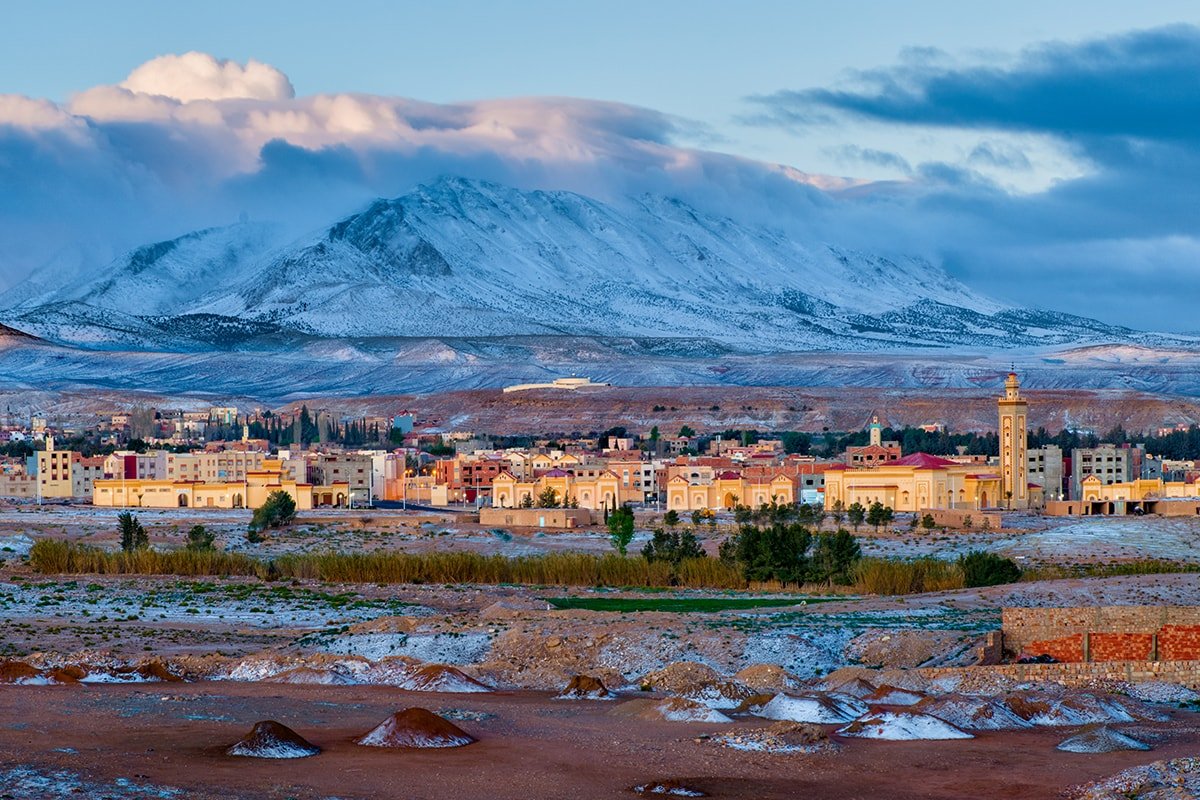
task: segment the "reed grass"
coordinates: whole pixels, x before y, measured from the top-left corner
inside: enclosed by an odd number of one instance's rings
[[[560,553],[512,558],[467,552],[407,553],[388,552],[305,554],[286,555],[268,560],[224,552],[162,551],[111,552],[69,542],[45,539],[35,543],[29,556],[33,570],[46,574],[95,574],[217,576],[253,576],[265,579],[308,579],[336,583],[433,584],[517,584],[614,587],[628,586],[744,589],[748,586],[740,571],[715,559],[688,559],[676,568],[668,563],[612,554]]]
[[[964,588],[965,581],[962,571],[956,563],[928,557],[904,561],[878,558],[863,558],[856,567],[855,587],[863,593],[881,595],[902,595]]]

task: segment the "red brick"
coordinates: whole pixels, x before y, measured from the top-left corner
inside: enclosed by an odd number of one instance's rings
[[[1118,633],[1096,632],[1089,635],[1089,659],[1094,662],[1109,661],[1145,661],[1150,659],[1153,651],[1153,633]]]
[[[1062,662],[1080,662],[1084,661],[1083,648],[1083,634],[1074,634],[1069,636],[1053,639],[1033,641],[1025,649],[1026,654],[1035,655],[1047,654]]]

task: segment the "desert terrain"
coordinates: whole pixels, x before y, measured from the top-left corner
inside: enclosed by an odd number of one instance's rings
[[[1187,797],[1150,792],[1198,779],[1192,757],[1200,745],[1200,693],[1174,683],[1103,681],[1072,685],[1015,679],[971,668],[985,633],[998,629],[1003,606],[1200,604],[1200,581],[1195,574],[1065,578],[892,597],[855,595],[839,589],[817,594],[462,584],[403,585],[225,577],[42,574],[30,568],[28,550],[41,538],[116,547],[115,510],[68,506],[17,506],[0,509],[0,780],[6,797],[487,798],[636,796],[635,787],[716,797]],[[155,548],[182,547],[185,531],[198,521],[217,534],[217,546],[266,558],[356,549],[404,552],[465,551],[513,556],[565,551],[602,552],[611,547],[599,529],[560,534],[485,529],[458,516],[389,511],[308,513],[260,545],[246,543],[244,512],[143,512]],[[860,530],[864,554],[908,557],[985,549],[1011,556],[1030,568],[1081,569],[1149,558],[1200,563],[1200,523],[1183,519],[1053,520],[1015,515],[1009,529],[966,534]],[[389,714],[415,707],[430,710],[478,741],[465,747],[391,750],[354,744]],[[308,759],[237,758],[224,751],[264,719],[283,723],[322,752]],[[731,520],[700,528],[706,549],[714,550]],[[563,692],[581,674],[597,682],[565,698]],[[1085,753],[1055,749],[1079,734]],[[1152,751],[1110,748],[1123,736]],[[1158,762],[1151,775],[1110,776]],[[1114,793],[1132,782],[1146,793]]]

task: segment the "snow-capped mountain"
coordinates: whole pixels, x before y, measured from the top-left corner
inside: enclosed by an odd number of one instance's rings
[[[935,346],[1003,348],[1137,340],[1136,333],[1075,317],[1009,308],[975,293],[923,258],[881,256],[795,239],[773,229],[705,214],[674,198],[644,196],[610,204],[567,192],[522,191],[494,184],[449,177],[396,199],[375,201],[365,209],[299,241],[280,244],[274,228],[247,224],[204,230],[137,249],[72,286],[29,297],[28,287],[19,287],[5,296],[21,300],[0,312],[0,321],[48,340],[94,347],[197,348],[228,346],[260,337],[495,337],[529,335],[609,336],[667,340],[704,340],[741,351],[868,350]]]

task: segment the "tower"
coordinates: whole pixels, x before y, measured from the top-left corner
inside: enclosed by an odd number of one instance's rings
[[[1029,506],[1027,443],[1027,422],[1028,404],[1021,396],[1018,376],[1013,372],[1006,377],[1004,396],[998,400],[1000,461],[1002,482],[1001,489],[1003,496],[998,499],[1010,508],[1025,508]]]
[[[882,428],[877,415],[874,415],[869,426],[869,445],[877,447],[881,446],[882,440]]]

